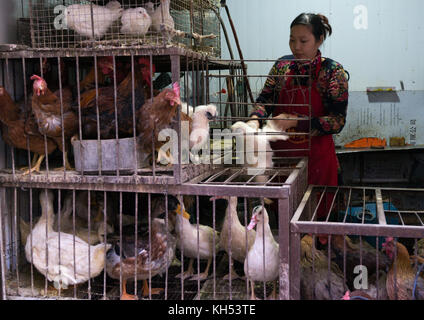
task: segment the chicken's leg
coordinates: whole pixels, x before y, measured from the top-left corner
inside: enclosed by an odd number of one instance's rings
[[[136,295],[132,295],[128,294],[126,290],[126,286],[127,280],[123,280],[122,287],[122,294],[120,298],[122,300],[138,300],[138,297]]]
[[[27,174],[34,172],[38,172],[39,174],[40,170],[41,164],[45,157],[45,155],[39,155],[38,159],[35,165],[30,169],[27,169],[24,173],[23,171],[23,175],[29,175]]]
[[[207,264],[206,268],[204,272],[197,275],[194,275],[190,280],[196,281],[199,280],[206,280],[208,277],[209,270],[212,260],[212,258],[209,258]]]
[[[19,169],[22,171],[26,171],[35,166],[40,156],[39,154],[34,154],[34,155],[31,161],[30,167],[26,167],[26,166]]]
[[[67,171],[71,171],[75,170],[70,164],[68,160],[68,154],[65,150],[64,154],[65,156],[65,167],[60,167],[53,170],[58,171],[64,171],[66,169]]]
[[[35,154],[34,155],[31,163],[31,167],[34,167],[36,164],[40,156],[41,155]]]
[[[184,280],[189,277],[193,275],[193,267],[194,259],[190,258],[189,263],[188,270],[175,276],[175,278],[183,278],[183,280]]]

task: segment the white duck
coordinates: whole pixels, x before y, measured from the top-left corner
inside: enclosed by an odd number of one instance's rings
[[[279,244],[275,241],[270,228],[268,214],[266,210],[263,206],[258,206],[253,209],[251,221],[247,229],[251,230],[257,225],[256,235],[254,244],[250,249],[244,264],[244,271],[251,283],[251,299],[256,300],[254,289],[254,281],[273,281],[274,287],[271,295],[275,300],[276,296],[276,280],[279,274]],[[265,262],[265,270],[264,267],[264,260]]]
[[[193,276],[189,280],[205,280],[208,276],[210,266],[213,258],[214,250],[214,245],[216,254],[219,250],[219,232],[208,226],[193,224],[185,217],[190,216],[186,212],[183,204],[183,214],[181,214],[181,207],[179,204],[176,211],[176,214],[175,230],[177,235],[177,248],[183,251],[184,256],[190,258],[189,265],[187,271],[177,275],[177,278],[181,277],[185,279],[193,275],[193,262],[199,255],[199,259],[208,259],[206,269],[201,273]]]
[[[105,264],[105,252],[112,246],[109,244],[99,244],[95,246],[91,246],[78,237],[68,234],[62,232],[58,233],[53,230],[54,217],[53,206],[54,194],[49,190],[42,190],[40,193],[40,202],[43,213],[32,231],[28,236],[25,247],[26,259],[33,264],[40,273],[47,275],[47,279],[54,282],[56,288],[60,287],[64,289],[70,284],[77,284],[82,283],[93,277],[99,275],[103,269]],[[59,249],[59,240],[60,242],[60,252]],[[48,255],[46,258],[46,249]],[[89,251],[90,246],[90,255],[88,255]]]
[[[240,222],[237,213],[237,197],[221,197],[228,200],[228,204],[222,228],[220,234],[220,248],[224,249],[229,256],[230,249],[231,247],[230,266],[231,279],[236,279],[241,277],[235,272],[233,265],[233,260],[235,260],[244,263],[246,257],[246,253],[252,246],[255,240],[255,230],[247,230]],[[229,243],[230,229],[231,225],[231,243]],[[229,274],[224,276],[224,280],[229,278]],[[246,232],[247,234],[247,249],[246,246]],[[218,197],[210,199],[218,199]]]

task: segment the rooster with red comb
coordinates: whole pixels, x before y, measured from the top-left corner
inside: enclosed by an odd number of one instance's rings
[[[33,92],[31,108],[40,133],[52,139],[57,145],[60,151],[64,152],[64,165],[67,170],[72,170],[68,160],[67,154],[69,138],[76,132],[77,126],[77,121],[76,114],[70,109],[70,105],[65,103],[62,96],[62,100],[48,88],[47,83],[44,79],[37,75],[34,75],[29,79],[34,80],[33,87]],[[64,137],[65,144],[63,144],[63,139]]]
[[[157,96],[152,99],[149,99],[137,113],[137,120],[138,142],[143,152],[152,154],[156,151],[158,153],[157,162],[160,163],[162,158],[166,158],[169,164],[173,162],[172,156],[168,153],[164,153],[160,148],[167,142],[158,141],[158,136],[162,129],[163,130],[172,127],[172,121],[177,115],[178,106],[181,105],[180,94],[180,86],[178,82],[173,84],[173,89],[167,88],[161,91]],[[153,151],[152,134],[154,141],[154,149]],[[174,143],[178,143],[176,140]]]
[[[130,71],[126,76],[117,86],[117,94],[116,99],[117,113],[115,116],[115,90],[114,86],[110,86],[98,88],[98,99],[97,104],[99,108],[100,128],[100,138],[107,139],[115,138],[116,134],[116,118],[118,121],[118,134],[119,138],[131,137],[133,133],[133,86],[132,82],[134,77],[134,107],[137,112],[151,96],[151,87],[152,75],[155,71],[154,65],[150,66],[150,58],[142,57],[135,60],[134,67],[134,76]],[[80,103],[82,111],[82,130],[84,139],[93,139],[97,138],[97,121],[96,98],[96,90],[94,89],[82,93]]]

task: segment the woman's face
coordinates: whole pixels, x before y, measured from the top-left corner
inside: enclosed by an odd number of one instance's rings
[[[289,43],[291,51],[296,59],[305,59],[312,60],[316,56],[317,52],[323,41],[323,35],[318,42],[315,38],[309,27],[304,25],[296,25],[291,28],[290,40]]]

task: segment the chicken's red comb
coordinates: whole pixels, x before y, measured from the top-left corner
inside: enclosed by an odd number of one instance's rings
[[[138,59],[138,63],[141,65],[142,65],[146,66],[150,68],[150,59],[146,57],[141,57]],[[152,67],[152,71],[153,73],[157,72],[155,70],[155,66],[153,63]]]
[[[179,82],[175,82],[173,85],[173,90],[178,97],[180,97],[180,87]]]
[[[34,76],[31,76],[30,80],[44,80],[44,79],[37,75],[32,75]]]
[[[138,60],[138,62],[139,64],[149,66],[150,64],[150,59],[149,59],[145,57],[140,57]]]
[[[348,291],[350,290],[346,291],[345,295],[340,299],[342,300],[350,300],[350,291]]]

